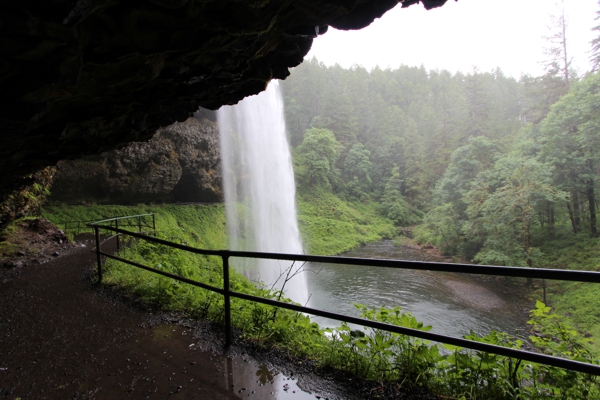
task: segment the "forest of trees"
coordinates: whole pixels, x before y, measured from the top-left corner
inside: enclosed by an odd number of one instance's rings
[[[423,233],[447,254],[458,255],[481,263],[526,266],[535,264],[538,240],[567,232],[597,236],[597,217],[600,168],[600,73],[596,72],[600,58],[600,39],[591,43],[593,70],[577,75],[571,67],[566,44],[564,17],[553,18],[553,33],[548,39],[546,71],[542,76],[523,76],[518,80],[504,75],[500,68],[485,73],[474,68],[468,74],[404,66],[394,69],[328,67],[314,58],[297,67],[283,85],[287,125],[292,146],[299,191],[318,185],[348,200],[377,202],[381,213],[402,226],[421,224]]]

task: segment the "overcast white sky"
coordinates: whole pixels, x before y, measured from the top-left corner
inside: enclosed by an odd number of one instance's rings
[[[449,0],[443,7],[427,11],[419,4],[403,9],[397,6],[367,28],[357,31],[340,31],[330,28],[328,32],[314,40],[312,48],[307,57],[315,56],[327,65],[339,64],[346,68],[358,63],[370,70],[377,65],[383,68],[396,68],[402,64],[413,66],[423,65],[428,69],[444,69],[467,72],[476,66],[482,71],[490,71],[498,66],[507,74],[517,78],[523,73],[538,75],[544,73],[540,62],[546,58],[543,53],[544,36],[549,34],[550,15],[554,10],[555,0],[457,0]],[[574,65],[583,73],[589,69],[588,59],[589,43],[592,39],[595,13],[600,7],[597,0],[565,0],[565,7],[569,25],[567,38]]]

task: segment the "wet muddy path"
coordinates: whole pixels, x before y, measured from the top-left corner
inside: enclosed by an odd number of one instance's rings
[[[303,367],[289,363],[280,365],[271,355],[250,356],[247,347],[233,346],[225,356],[222,349],[221,333],[209,324],[189,321],[177,317],[159,314],[124,300],[120,296],[93,285],[91,273],[95,260],[91,242],[86,248],[73,246],[58,257],[9,269],[0,267],[0,398],[51,399],[57,398],[94,399],[148,398],[153,399],[222,399],[255,398],[259,399],[358,398],[340,384],[313,375]]]

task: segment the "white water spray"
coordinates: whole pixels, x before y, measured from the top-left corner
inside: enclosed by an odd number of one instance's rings
[[[218,112],[222,154],[224,184],[230,245],[231,250],[303,254],[297,221],[295,199],[295,185],[290,151],[286,136],[283,103],[278,82],[272,81],[266,90],[258,95],[246,98],[234,106],[223,106]],[[232,265],[250,279],[263,282],[267,288],[281,289],[285,282],[284,292],[286,296],[303,305],[307,302],[306,277],[299,270],[302,264],[279,260],[257,260],[232,258]],[[286,282],[290,269],[294,276]]]

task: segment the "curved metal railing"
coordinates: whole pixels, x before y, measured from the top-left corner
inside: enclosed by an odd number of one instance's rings
[[[354,258],[334,256],[324,256],[220,250],[205,250],[167,241],[162,239],[103,224],[116,219],[109,219],[87,224],[95,230],[98,274],[99,283],[102,281],[102,255],[127,264],[198,287],[224,295],[225,333],[226,347],[232,343],[231,314],[230,298],[233,297],[313,315],[334,319],[368,327],[499,355],[600,376],[600,365],[593,364],[527,351],[521,350],[408,328],[326,311],[259,297],[230,290],[229,261],[231,257],[281,260],[371,266],[385,268],[410,269],[488,275],[558,280],[580,282],[600,283],[600,273],[587,271],[476,265],[468,264]],[[218,256],[222,259],[224,287],[220,288],[160,270],[101,251],[99,229],[112,231],[120,235],[125,235],[197,254]],[[120,217],[120,221],[130,217]]]

